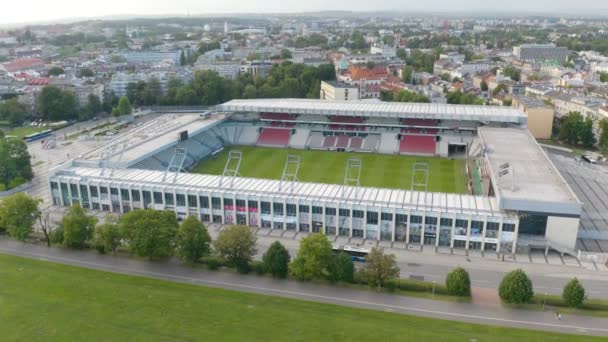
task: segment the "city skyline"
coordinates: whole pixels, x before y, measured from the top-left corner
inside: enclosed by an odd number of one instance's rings
[[[191,0],[177,0],[172,2],[144,1],[139,0],[126,2],[111,0],[101,3],[89,3],[85,9],[74,0],[60,0],[52,3],[36,0],[32,3],[11,3],[6,11],[0,12],[0,25],[13,25],[23,23],[74,21],[74,20],[119,17],[128,18],[150,16],[182,16],[229,15],[251,13],[298,13],[332,11],[375,12],[394,11],[406,13],[411,12],[469,14],[481,14],[498,15],[510,13],[527,13],[553,15],[589,15],[600,16],[608,14],[608,5],[591,0],[578,0],[576,8],[572,8],[572,2],[560,0],[556,1],[542,0],[531,2],[520,0],[513,0],[505,10],[497,9],[495,4],[474,0],[447,1],[443,0],[430,0],[422,3],[409,0],[401,1],[387,1],[380,4],[367,0],[353,0],[348,7],[315,0],[304,2],[289,0],[278,3],[267,1],[252,2],[241,0],[232,1],[228,3],[216,2],[199,2]]]

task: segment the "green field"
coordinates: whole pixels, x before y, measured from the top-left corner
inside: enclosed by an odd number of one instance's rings
[[[109,273],[29,259],[0,255],[0,330],[3,341],[29,341],[46,340],[69,341],[157,341],[327,341],[520,341],[598,341],[602,338],[596,338],[481,325],[423,318],[412,316],[231,291]]]
[[[466,193],[467,183],[464,160],[454,160],[439,158],[390,155],[363,153],[345,153],[326,151],[283,149],[244,146],[229,148],[209,159],[203,161],[193,169],[192,173],[217,174],[222,174],[230,150],[242,150],[243,156],[239,170],[240,176],[271,179],[280,179],[283,171],[288,153],[302,156],[298,177],[299,181],[338,184],[343,184],[345,171],[348,158],[354,158],[361,159],[362,163],[361,186],[401,189],[411,190],[412,167],[415,162],[427,162],[429,166],[429,191],[457,193]],[[416,182],[421,182],[417,177]]]
[[[34,127],[25,126],[21,127],[15,128],[11,130],[5,131],[5,135],[10,135],[15,136],[19,138],[23,138],[25,136],[35,133],[43,131],[48,129],[48,127]]]

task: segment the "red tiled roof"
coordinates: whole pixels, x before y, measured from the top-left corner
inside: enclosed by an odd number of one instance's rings
[[[10,62],[3,63],[2,65],[7,72],[15,72],[29,69],[37,67],[44,67],[44,60],[37,58],[24,58],[22,59],[17,59]]]
[[[371,79],[376,79],[385,78],[389,76],[389,75],[384,66],[380,65],[375,66],[371,69],[369,69],[365,66],[357,66],[351,65],[348,70],[352,76],[352,80]]]
[[[29,81],[29,85],[46,85],[50,84],[50,79],[48,78],[34,78]]]

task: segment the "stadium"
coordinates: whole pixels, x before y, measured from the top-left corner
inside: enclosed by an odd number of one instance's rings
[[[563,253],[574,253],[582,205],[529,131],[527,114],[513,108],[487,106],[292,99],[231,100],[203,113],[166,113],[50,171],[49,182],[53,204],[59,206],[78,204],[85,208],[117,213],[146,208],[174,211],[180,220],[193,214],[205,222],[248,225],[254,227],[289,230],[304,234],[318,232],[341,239],[388,244],[405,248],[431,246],[439,250],[453,251],[459,249],[501,253],[516,253],[520,247],[554,249]]]

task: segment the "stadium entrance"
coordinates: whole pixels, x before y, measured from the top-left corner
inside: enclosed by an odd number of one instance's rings
[[[448,145],[448,157],[466,157],[467,151],[467,147],[466,143],[452,143],[451,141]]]

